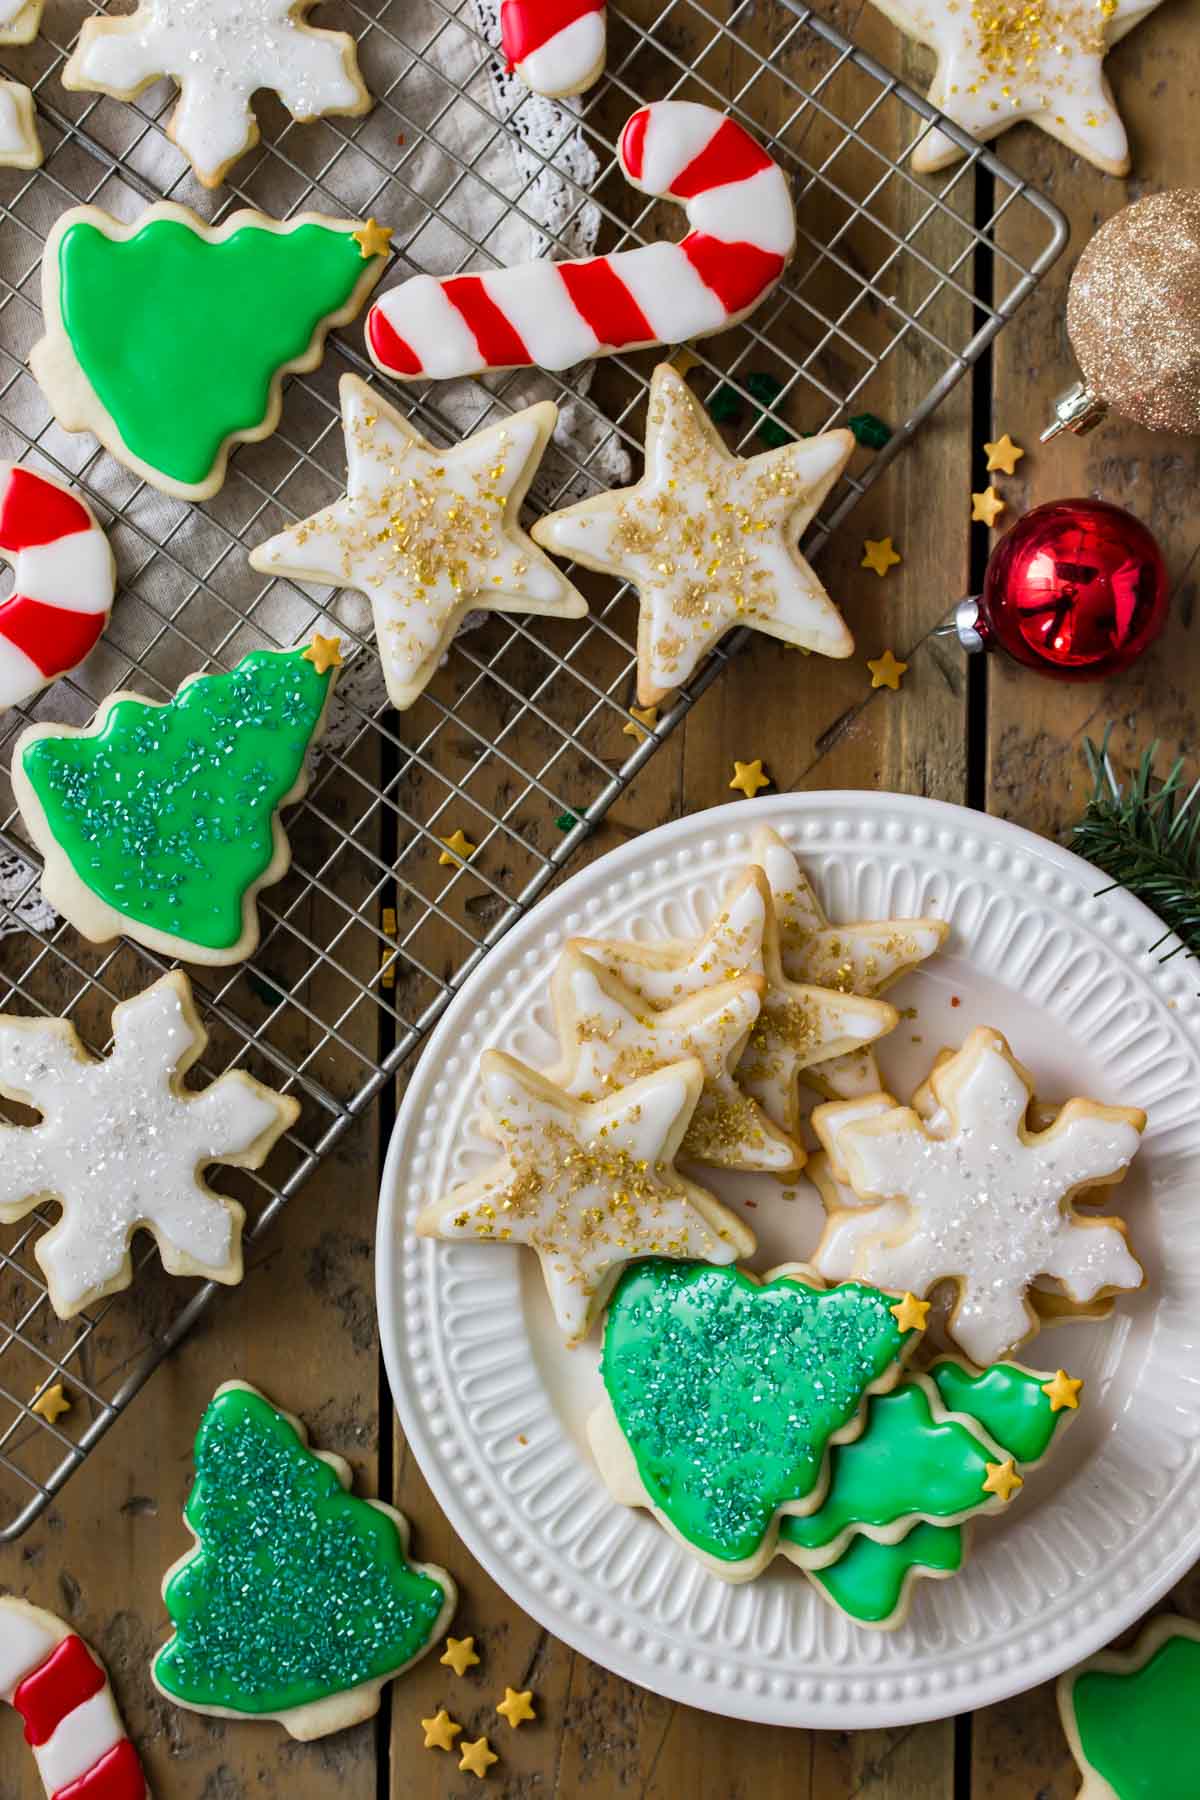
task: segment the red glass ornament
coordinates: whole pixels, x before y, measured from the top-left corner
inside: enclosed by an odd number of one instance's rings
[[[1097,680],[1121,672],[1133,663],[1163,630],[1168,606],[1167,572],[1160,550],[1148,529],[1130,513],[1110,503],[1083,498],[1048,503],[1023,515],[998,543],[989,560],[982,595],[961,603],[956,616],[957,634],[969,650],[1001,648],[1021,664],[1056,679],[1072,681]]]

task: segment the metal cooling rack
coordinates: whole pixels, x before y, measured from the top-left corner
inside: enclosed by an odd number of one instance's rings
[[[63,208],[90,200],[128,217],[159,196],[183,199],[211,218],[247,203],[284,216],[307,207],[391,222],[400,273],[486,264],[494,233],[462,230],[464,200],[518,211],[563,246],[580,207],[594,202],[603,214],[602,250],[678,227],[624,184],[613,153],[623,118],[646,98],[680,95],[726,105],[767,138],[794,180],[801,226],[800,251],[785,283],[747,324],[701,347],[693,380],[707,398],[723,383],[743,412],[731,439],[746,453],[761,446],[764,372],[779,390],[765,416],[790,431],[817,431],[870,405],[873,375],[900,351],[911,402],[885,450],[859,452],[808,541],[816,550],[1020,304],[1066,242],[1062,217],[1038,194],[940,118],[968,158],[937,183],[912,178],[906,156],[935,111],[806,8],[770,20],[771,44],[748,6],[723,19],[695,0],[610,16],[609,74],[582,106],[583,133],[602,164],[598,183],[548,229],[533,176],[515,176],[489,87],[489,50],[470,0],[379,0],[376,10],[342,0],[323,22],[354,30],[375,109],[363,119],[293,126],[271,97],[259,96],[265,139],[215,197],[197,186],[164,134],[174,89],[161,83],[133,106],[63,90],[58,75],[87,6],[52,0],[41,38],[5,57],[5,72],[34,86],[47,162],[34,176],[0,173],[0,450],[77,480],[110,530],[123,581],[111,628],[84,670],[40,698],[29,716],[80,722],[118,685],[162,699],[194,668],[230,665],[251,646],[286,646],[322,624],[357,649],[342,685],[342,725],[303,805],[287,817],[294,867],[260,902],[264,938],[251,966],[199,973],[195,989],[213,1038],[197,1080],[237,1064],[301,1098],[302,1117],[260,1176],[220,1171],[215,1179],[248,1205],[247,1240],[257,1241],[321,1159],[412,1054],[459,984],[545,887],[739,646],[729,638],[648,736],[633,724],[635,610],[630,594],[587,579],[593,614],[578,624],[495,617],[458,641],[428,692],[402,718],[363,696],[372,645],[343,597],[312,598],[251,573],[242,550],[340,492],[344,464],[335,383],[345,366],[370,374],[356,329],[331,342],[321,370],[289,384],[280,431],[235,453],[224,490],[200,510],[157,495],[80,437],[56,429],[24,364],[38,329],[39,262],[45,232]],[[33,1521],[212,1297],[213,1287],[169,1281],[146,1249],[133,1288],[65,1325],[52,1315],[31,1245],[52,1220],[39,1209],[0,1246],[0,1538],[14,1539]],[[154,979],[164,965],[125,941],[100,951],[64,925],[25,925],[0,942],[0,1007],[70,1016],[97,1052],[107,1048],[110,1005]],[[541,392],[574,397],[592,431],[584,453],[558,452],[538,499],[545,509],[603,485],[602,458],[623,447],[636,462],[651,354],[599,364],[589,392],[540,376]],[[459,388],[457,425],[467,396],[476,423],[527,401],[527,374]],[[450,435],[449,399],[439,388],[401,394],[430,436]],[[31,1412],[31,1402],[61,1379],[76,1403],[56,1425]],[[995,224],[1016,209],[1024,215],[1024,263],[995,244]],[[441,840],[459,826],[480,846],[468,865],[441,855]],[[21,825],[7,793],[0,798],[1,844],[22,851]],[[3,763],[26,716],[0,720]],[[978,253],[988,259],[987,301],[978,294]],[[28,917],[33,880],[8,918]]]

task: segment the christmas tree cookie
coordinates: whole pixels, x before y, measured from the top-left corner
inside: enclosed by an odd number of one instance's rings
[[[154,487],[185,499],[201,500],[220,490],[232,446],[268,436],[279,422],[283,376],[313,369],[320,362],[328,330],[354,319],[385,267],[387,232],[309,212],[283,221],[244,209],[212,227],[183,206],[163,202],[126,224],[89,205],[62,213],[48,237],[43,258],[43,308],[47,334],[34,345],[29,362],[59,424],[68,431],[92,431],[111,454]]]
[[[14,790],[28,831],[46,861],[41,885],[48,900],[87,938],[102,943],[122,933],[166,956],[215,965],[238,962],[253,953],[260,937],[256,901],[259,890],[281,879],[291,862],[290,846],[277,814],[307,790],[306,752],[320,735],[339,660],[335,641],[317,637],[303,650],[250,652],[231,673],[189,676],[173,699],[160,704],[123,691],[110,696],[87,728],[45,724],[29,728],[17,740],[11,765]]]
[[[1182,1617],[1163,1615],[1148,1623],[1129,1652],[1104,1651],[1059,1677],[1058,1702],[1063,1725],[1084,1780],[1077,1800],[1195,1800],[1200,1764],[1200,1719],[1195,1702],[1200,1689],[1200,1626]]]
[[[611,1494],[624,1505],[647,1507],[704,1565],[727,1581],[745,1581],[757,1575],[775,1552],[781,1515],[810,1513],[824,1500],[832,1447],[859,1434],[866,1398],[893,1388],[920,1336],[921,1309],[911,1301],[856,1282],[826,1290],[812,1272],[796,1264],[772,1271],[762,1283],[742,1270],[653,1259],[626,1271],[609,1306],[602,1366],[607,1401],[588,1420],[590,1445]]]
[[[450,1624],[457,1600],[454,1582],[442,1568],[408,1560],[408,1522],[389,1505],[352,1496],[350,1468],[340,1457],[308,1449],[305,1428],[247,1384],[232,1381],[219,1388],[202,1419],[195,1445],[196,1478],[184,1514],[195,1546],[167,1571],[162,1591],[174,1632],[152,1661],[152,1680],[165,1697],[190,1710],[222,1717],[276,1719],[298,1740],[313,1739],[358,1723],[377,1712],[383,1685],[422,1656]]]

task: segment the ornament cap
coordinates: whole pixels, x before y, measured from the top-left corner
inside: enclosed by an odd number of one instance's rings
[[[1081,380],[1077,380],[1072,386],[1059,395],[1055,403],[1055,419],[1040,435],[1040,442],[1047,443],[1066,430],[1078,435],[1086,435],[1103,421],[1107,414],[1107,403]]]
[[[954,637],[962,648],[970,654],[982,653],[987,647],[980,597],[972,596],[963,599],[956,605],[951,622],[936,628],[934,635],[941,637]]]

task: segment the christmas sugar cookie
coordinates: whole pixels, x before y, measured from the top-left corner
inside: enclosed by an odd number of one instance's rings
[[[93,649],[108,621],[116,586],[115,566],[108,540],[83,498],[56,479],[14,463],[0,463],[0,556],[13,565],[13,591],[0,604],[0,709],[26,702],[52,680],[78,666]]]
[[[467,611],[491,610],[578,618],[587,612],[586,601],[519,527],[519,509],[555,427],[558,409],[548,400],[522,410],[445,450],[433,448],[404,417],[357,377],[343,376],[339,387],[348,464],[346,496],[252,550],[249,561],[257,570],[295,580],[357,588],[370,599],[389,698],[398,709],[410,707],[433,676]]]
[[[654,371],[648,410],[645,473],[637,486],[602,493],[537,521],[533,538],[559,555],[630,582],[639,593],[638,701],[652,706],[689,679],[704,656],[732,629],[747,626],[787,643],[840,659],[853,653],[854,641],[839,613],[798,548],[799,541],[855,448],[849,431],[824,432],[744,460],[731,454],[687,383],[669,363]]]
[[[599,79],[604,67],[606,51],[606,0],[502,0],[500,11],[502,46],[510,68],[535,92],[552,99],[583,93]]]
[[[82,1638],[55,1615],[16,1597],[0,1597],[0,1697],[18,1712],[48,1800],[150,1800],[139,1755],[127,1735],[104,1668]]]
[[[753,1579],[775,1553],[780,1515],[813,1511],[825,1498],[832,1446],[856,1437],[864,1425],[864,1401],[894,1387],[920,1337],[920,1307],[901,1297],[855,1282],[827,1290],[811,1270],[795,1264],[772,1271],[761,1281],[743,1271],[651,1260],[626,1271],[614,1296],[606,1323],[602,1369],[606,1400],[588,1421],[590,1446],[612,1495],[624,1505],[648,1507],[691,1553],[726,1581]]]
[[[445,1569],[409,1561],[407,1520],[386,1503],[352,1496],[350,1466],[338,1456],[310,1450],[303,1425],[245,1383],[221,1385],[202,1418],[195,1445],[196,1478],[183,1515],[195,1545],[167,1571],[162,1590],[174,1632],[152,1661],[152,1677],[161,1694],[185,1708],[217,1717],[275,1719],[297,1740],[310,1740],[351,1726],[377,1713],[382,1686],[425,1654],[451,1623],[458,1595]]]
[[[242,1206],[207,1187],[201,1172],[212,1162],[257,1169],[301,1110],[294,1099],[280,1095],[240,1070],[227,1072],[200,1092],[185,1087],[185,1075],[203,1053],[208,1037],[196,1013],[187,976],[177,970],[113,1009],[113,1047],[106,1059],[95,1061],[66,1020],[0,1016],[0,1093],[42,1113],[37,1126],[0,1126],[0,1220],[13,1223],[47,1200],[61,1207],[61,1219],[34,1246],[55,1312],[67,1319],[92,1302],[128,1286],[132,1279],[131,1240],[138,1229],[152,1233],[167,1272],[233,1284],[242,1280]]]
[[[653,1255],[725,1264],[754,1252],[755,1235],[711,1194],[682,1176],[673,1164],[703,1089],[703,1066],[694,1058],[660,1068],[596,1103],[581,1102],[507,1055],[489,1050],[481,1059],[482,1086],[490,1124],[503,1152],[499,1162],[425,1207],[415,1222],[418,1236],[528,1246],[538,1254],[557,1324],[569,1344],[580,1343],[598,1317],[626,1262]]]
[[[0,80],[0,167],[31,169],[41,165],[43,154],[36,127],[33,95],[27,85],[11,80]],[[0,0],[0,44],[14,45],[31,43],[39,30],[42,11],[42,0]]]
[[[102,943],[122,933],[165,956],[206,964],[233,964],[252,954],[259,940],[257,893],[285,875],[292,856],[278,811],[300,799],[308,785],[305,754],[321,732],[339,661],[335,642],[318,637],[303,650],[250,652],[231,673],[191,675],[168,702],[153,702],[126,691],[110,695],[87,728],[41,724],[22,732],[13,751],[12,783],[28,833],[46,861],[41,886],[48,900],[87,938]]]
[[[1200,1763],[1200,1738],[1196,1702],[1200,1687],[1200,1625],[1181,1617],[1163,1614],[1144,1627],[1131,1650],[1101,1652],[1058,1678],[1058,1704],[1063,1726],[1083,1779],[1077,1800],[1194,1800]]]
[[[308,212],[283,221],[243,209],[211,227],[185,207],[161,201],[127,224],[90,205],[63,212],[48,235],[43,258],[43,309],[46,333],[31,350],[30,365],[60,425],[68,431],[91,431],[117,460],[163,492],[194,501],[217,493],[225,479],[228,454],[237,443],[266,438],[279,424],[283,376],[317,367],[328,331],[354,319],[381,273],[387,256],[370,228]]]
[[[260,140],[251,98],[260,88],[275,92],[296,121],[305,122],[322,115],[361,116],[372,104],[359,73],[354,39],[347,33],[316,29],[306,23],[312,0],[153,0],[142,0],[131,16],[88,18],[62,76],[64,87],[131,101],[165,75],[180,87],[180,98],[166,130],[206,188],[218,187],[232,165]]]
[[[1031,1130],[1027,1119],[1033,1084],[999,1033],[983,1028],[973,1032],[959,1052],[933,1069],[929,1087],[946,1120],[932,1129],[913,1108],[889,1108],[876,1117],[856,1119],[838,1131],[838,1144],[850,1184],[861,1199],[906,1202],[906,1220],[859,1245],[855,1259],[856,1276],[925,1295],[941,1280],[953,1281],[959,1292],[947,1329],[957,1346],[981,1367],[996,1360],[1038,1330],[1038,1320],[1027,1294],[1037,1275],[1056,1278],[1071,1301],[1088,1303],[1109,1293],[1138,1289],[1145,1277],[1128,1248],[1122,1220],[1079,1215],[1073,1203],[1081,1192],[1122,1179],[1138,1147],[1146,1116],[1140,1110],[1071,1099],[1046,1131]],[[813,1115],[818,1129],[837,1124],[838,1102]]]

